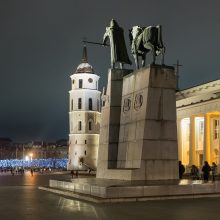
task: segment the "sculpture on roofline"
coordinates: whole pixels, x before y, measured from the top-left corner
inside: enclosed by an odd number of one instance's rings
[[[109,38],[110,43],[111,53],[111,68],[115,68],[115,64],[118,63],[120,64],[120,68],[122,69],[124,64],[131,64],[127,51],[124,36],[124,31],[117,23],[114,19],[112,19],[109,27],[106,27],[106,31],[103,37],[103,43],[105,46],[107,41]]]
[[[138,58],[141,57],[142,59],[142,67],[145,66],[145,62],[146,54],[149,52],[151,52],[153,56],[153,60],[152,64],[155,64],[156,58],[156,56],[161,55],[162,57],[162,65],[164,64],[164,60],[165,48],[163,44],[162,37],[162,29],[161,25],[156,25],[158,26],[154,26],[144,27],[134,26],[130,31],[129,29],[129,34],[131,45],[131,53],[133,54],[136,66],[136,68],[139,68],[139,63]]]

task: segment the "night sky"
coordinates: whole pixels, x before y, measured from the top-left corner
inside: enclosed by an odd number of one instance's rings
[[[163,28],[163,40],[166,47],[165,63],[172,66],[178,58],[182,66],[180,70],[180,89],[185,88],[219,78],[220,68],[220,15],[219,11],[220,5],[219,1],[186,0],[182,1],[170,0],[102,0],[0,0],[0,137],[9,137],[14,141],[46,140],[50,141],[68,137],[68,92],[70,88],[70,75],[81,62],[82,50],[82,40],[85,36],[87,40],[101,42],[106,27],[112,18],[118,21],[119,25],[124,28],[128,51],[130,49],[128,39],[128,29],[135,25],[144,26],[161,24]],[[94,68],[96,73],[100,75],[100,90],[106,82],[107,70],[110,65],[110,53],[108,48],[91,45],[87,45],[89,62]],[[151,56],[147,55],[147,63],[151,62]]]

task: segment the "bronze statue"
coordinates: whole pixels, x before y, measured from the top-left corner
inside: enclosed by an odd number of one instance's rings
[[[163,44],[162,37],[162,27],[159,25],[155,26],[143,27],[142,28],[138,26],[134,26],[130,31],[129,29],[129,33],[131,44],[131,53],[133,54],[135,61],[136,67],[139,68],[139,63],[138,61],[139,55],[142,59],[142,68],[145,64],[145,62],[146,54],[151,51],[151,52],[153,56],[153,62],[151,63],[155,64],[156,59],[156,55],[157,56],[161,54],[162,56],[162,64],[164,64],[164,58],[165,48]]]
[[[103,44],[106,45],[107,40],[109,37],[111,52],[111,68],[115,68],[115,64],[118,62],[120,65],[121,69],[123,68],[123,64],[131,64],[127,51],[124,36],[124,32],[123,30],[117,23],[114,19],[112,19],[109,27],[106,27],[106,31],[103,37]]]

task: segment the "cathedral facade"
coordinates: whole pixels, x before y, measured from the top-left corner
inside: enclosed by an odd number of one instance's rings
[[[203,165],[204,161],[208,161],[210,165],[213,161],[214,162],[219,165],[220,161],[220,143],[219,139],[220,133],[219,129],[220,117],[220,80],[216,80],[210,82],[177,92],[176,96],[177,118],[178,144],[179,160],[181,160],[183,164],[189,167],[193,164],[200,167]]]
[[[69,151],[68,170],[81,170],[96,169],[97,165],[97,158],[99,141],[100,125],[100,95],[101,93],[98,89],[98,82],[100,77],[95,73],[93,67],[88,63],[87,58],[87,51],[84,45],[83,51],[83,55],[82,62],[77,68],[75,72],[70,76],[71,80],[71,89],[69,92],[69,101],[70,105],[69,112]]]

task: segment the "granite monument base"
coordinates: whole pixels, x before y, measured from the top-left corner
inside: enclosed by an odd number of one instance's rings
[[[127,202],[132,202],[152,200],[171,199],[193,198],[210,197],[220,197],[220,181],[205,183],[200,180],[195,181],[187,180],[150,181],[133,181],[111,180],[91,178],[78,178],[80,179],[75,179],[71,182],[62,181],[56,180],[50,180],[49,187],[38,187],[42,190],[46,190],[61,195],[91,202],[100,203]]]
[[[159,180],[178,179],[178,152],[177,141],[176,118],[176,77],[173,67],[162,65],[150,65],[132,72],[127,70],[121,70],[115,69],[109,70],[107,89],[105,96],[105,102],[102,108],[101,117],[100,136],[97,171],[97,178],[104,179],[113,179],[134,181],[137,180]]]

